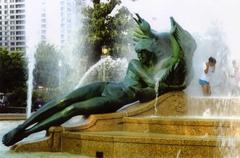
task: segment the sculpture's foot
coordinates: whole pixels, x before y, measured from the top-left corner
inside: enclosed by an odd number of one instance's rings
[[[18,127],[14,129],[9,132],[3,136],[2,141],[2,142],[5,146],[9,146],[13,145],[18,142],[25,138],[26,136],[19,127]]]

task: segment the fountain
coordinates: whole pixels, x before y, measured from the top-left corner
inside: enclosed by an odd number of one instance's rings
[[[116,113],[91,115],[89,118],[83,118],[82,122],[65,123],[63,127],[51,127],[46,138],[35,141],[23,142],[14,146],[12,149],[19,151],[36,151],[67,152],[81,154],[85,154],[91,156],[101,155],[105,157],[179,157],[220,158],[218,157],[228,158],[239,157],[239,122],[240,124],[239,111],[240,99],[236,96],[233,97],[228,91],[223,94],[216,93],[211,97],[202,97],[196,91],[198,85],[193,81],[188,89],[183,92],[173,92],[167,93],[147,103],[135,103],[137,106],[128,106],[124,108]],[[205,41],[211,42],[211,35],[210,39],[203,38],[196,34],[198,44],[202,45],[201,49],[198,48],[197,53],[204,52]],[[213,53],[220,59],[221,55],[229,51],[224,49]],[[107,61],[103,59],[99,65],[89,70],[88,75],[95,70],[101,64]],[[212,45],[207,52],[213,51],[217,46]],[[197,59],[202,59],[205,57],[194,56],[194,64]],[[79,85],[84,84],[82,80]],[[208,5],[213,5],[211,1]],[[227,60],[225,64],[230,64]],[[83,80],[88,80],[84,76]],[[217,85],[212,86],[217,89]]]

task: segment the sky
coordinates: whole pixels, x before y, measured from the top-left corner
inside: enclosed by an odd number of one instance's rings
[[[235,56],[240,59],[239,45],[240,37],[240,17],[239,19],[240,11],[240,0],[138,0],[134,1],[126,0],[122,0],[124,6],[125,6],[129,9],[131,13],[138,13],[145,19],[151,23],[152,28],[158,31],[166,31],[170,29],[170,24],[169,17],[173,16],[178,23],[184,28],[192,33],[197,33],[203,36],[207,36],[206,32],[208,32],[209,28],[213,25],[217,25],[222,32],[226,37],[226,41],[232,53]]]
[[[240,59],[238,44],[239,46],[238,41],[240,41],[240,18],[238,17],[240,14],[240,0],[134,0],[136,1],[128,0],[122,0],[122,5],[127,7],[131,13],[138,13],[145,19],[150,22],[152,28],[158,31],[168,31],[170,28],[170,21],[168,17],[173,16],[180,25],[187,30],[192,33],[196,33],[202,36],[206,36],[209,29],[212,25],[216,25],[222,32],[226,38],[226,42],[230,49],[232,54]],[[26,0],[27,18],[27,38],[30,43],[29,45],[34,45],[34,41],[36,41],[39,35],[40,31],[39,26],[40,26],[40,22],[36,20],[40,18],[41,5],[40,1]],[[48,26],[52,28],[49,32],[51,39],[51,41],[56,43],[58,34],[56,31],[58,26],[54,25],[54,21],[58,21],[58,16],[55,9],[58,0],[50,0],[48,10],[52,16],[52,23]]]

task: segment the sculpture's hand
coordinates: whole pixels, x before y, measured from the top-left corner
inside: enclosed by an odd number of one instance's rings
[[[151,75],[142,67],[141,63],[137,60],[133,60],[129,63],[129,67],[128,69],[133,72],[139,77],[141,78],[141,80],[145,82],[148,86],[149,87],[154,88],[155,86],[155,81],[152,75]]]
[[[165,89],[170,90],[172,91],[175,90],[177,91],[178,90],[182,90],[186,88],[187,86],[187,84],[185,82],[181,84],[177,85],[169,85],[163,82],[160,82],[159,85],[158,90],[157,88],[158,92],[161,92],[163,90],[167,90]],[[158,94],[160,95],[161,93]]]
[[[146,102],[151,100],[155,98],[156,97],[156,93],[154,89],[149,87],[145,88],[144,88],[140,90],[137,94],[137,96],[140,102]]]

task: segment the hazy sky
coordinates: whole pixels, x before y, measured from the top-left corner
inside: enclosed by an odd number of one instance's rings
[[[151,23],[151,25],[155,30],[160,31],[166,31],[170,29],[170,22],[169,17],[173,16],[178,23],[186,29],[192,32],[205,36],[208,29],[213,25],[217,25],[220,29],[226,36],[226,42],[229,46],[232,53],[238,55],[238,47],[240,39],[240,17],[239,19],[240,11],[240,0],[137,0],[133,2],[132,0],[122,0],[122,5],[126,6],[132,13],[138,13],[144,18]],[[40,32],[39,28],[40,24],[38,21],[40,15],[39,13],[41,8],[40,1],[26,0],[27,17],[28,38],[30,41],[34,41],[36,39]],[[51,0],[50,4],[49,9],[53,16],[52,21],[57,21],[59,17],[58,18],[54,9],[58,0]],[[53,25],[52,24],[50,34],[52,34],[52,41],[57,38],[57,34],[54,29],[58,27]]]
[[[226,43],[229,45],[231,52],[240,58],[239,44],[240,40],[240,17],[239,19],[240,11],[240,0],[138,0],[134,2],[127,0],[122,0],[124,5],[133,13],[138,13],[144,18],[149,21],[154,29],[158,31],[162,31],[169,30],[170,24],[169,17],[173,16],[178,23],[186,29],[192,32],[205,36],[208,29],[213,25],[217,25],[222,32],[226,35]]]

